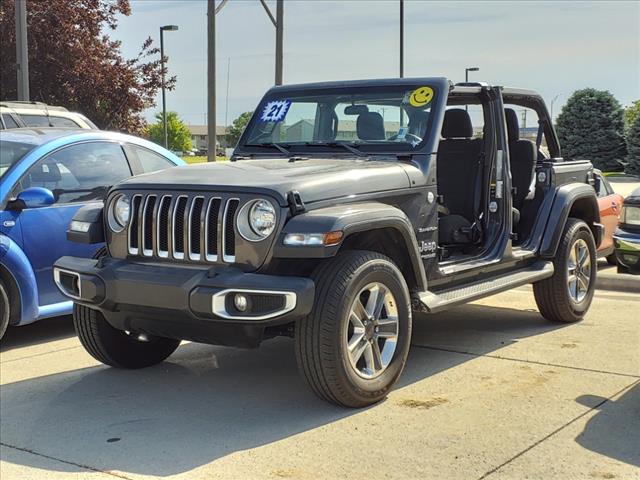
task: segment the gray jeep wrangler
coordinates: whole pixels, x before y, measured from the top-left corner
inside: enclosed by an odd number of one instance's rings
[[[111,188],[103,208],[87,207],[78,212],[67,233],[71,240],[107,244],[98,259],[62,257],[55,263],[55,279],[60,290],[75,301],[74,324],[84,348],[100,362],[119,368],[140,368],[159,363],[172,354],[182,340],[251,348],[276,335],[293,337],[299,369],[315,393],[326,400],[349,407],[364,407],[385,397],[402,372],[410,346],[413,319],[428,321],[427,315],[531,282],[540,313],[551,322],[574,322],[583,318],[592,302],[596,273],[596,250],[602,235],[591,162],[561,160],[558,141],[542,97],[533,91],[471,83],[454,85],[443,77],[322,83],[276,87],[267,92],[239,141],[230,162],[179,167],[127,179]],[[534,128],[519,128],[519,118],[525,110]]]

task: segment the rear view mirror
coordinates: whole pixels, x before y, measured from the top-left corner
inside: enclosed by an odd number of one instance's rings
[[[10,201],[7,205],[7,209],[12,210],[20,210],[32,208],[39,208],[49,206],[55,202],[55,198],[53,193],[51,190],[41,187],[32,187],[26,189],[19,194],[16,199]]]

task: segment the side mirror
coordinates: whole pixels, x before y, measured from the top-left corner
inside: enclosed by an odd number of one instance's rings
[[[51,190],[41,187],[30,187],[18,194],[17,198],[8,202],[7,207],[8,210],[22,210],[32,208],[37,208],[49,206],[55,203],[55,198],[53,193]]]

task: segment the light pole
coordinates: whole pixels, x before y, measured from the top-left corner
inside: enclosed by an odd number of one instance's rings
[[[179,26],[173,25],[166,25],[160,27],[160,42],[161,64],[161,71],[162,79],[161,77],[162,89],[162,105],[163,127],[163,131],[164,147],[168,149],[168,139],[166,103],[165,74],[165,66],[164,43],[163,35],[164,31],[177,31]]]
[[[550,106],[550,115],[552,124],[554,123],[553,114],[554,109],[554,105],[555,101],[563,94],[557,94],[552,100]]]
[[[468,76],[469,72],[475,72],[479,71],[479,67],[468,67],[466,68],[465,69],[465,83],[468,83]],[[465,110],[468,111],[468,105],[465,105]]]
[[[471,72],[475,72],[479,71],[479,67],[467,67],[469,68],[465,68],[465,83],[468,83],[468,73]]]

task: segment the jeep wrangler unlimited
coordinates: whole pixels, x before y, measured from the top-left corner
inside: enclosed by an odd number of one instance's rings
[[[75,301],[74,324],[83,346],[95,359],[117,368],[141,368],[161,362],[174,352],[182,339],[218,345],[257,347],[263,340],[277,336],[293,336],[299,369],[315,393],[330,402],[358,408],[382,400],[403,371],[410,345],[413,315],[437,312],[531,282],[540,313],[552,322],[574,322],[583,318],[593,298],[596,270],[596,251],[602,232],[590,161],[563,162],[555,132],[542,98],[533,91],[471,83],[453,85],[444,78],[419,78],[308,84],[276,87],[266,93],[238,143],[230,162],[179,167],[127,179],[112,188],[103,208],[86,207],[78,212],[67,233],[71,240],[94,243],[106,241],[106,250],[96,259],[61,257],[55,264],[55,281],[62,292]],[[520,129],[518,112],[526,109],[539,118],[534,129]]]

